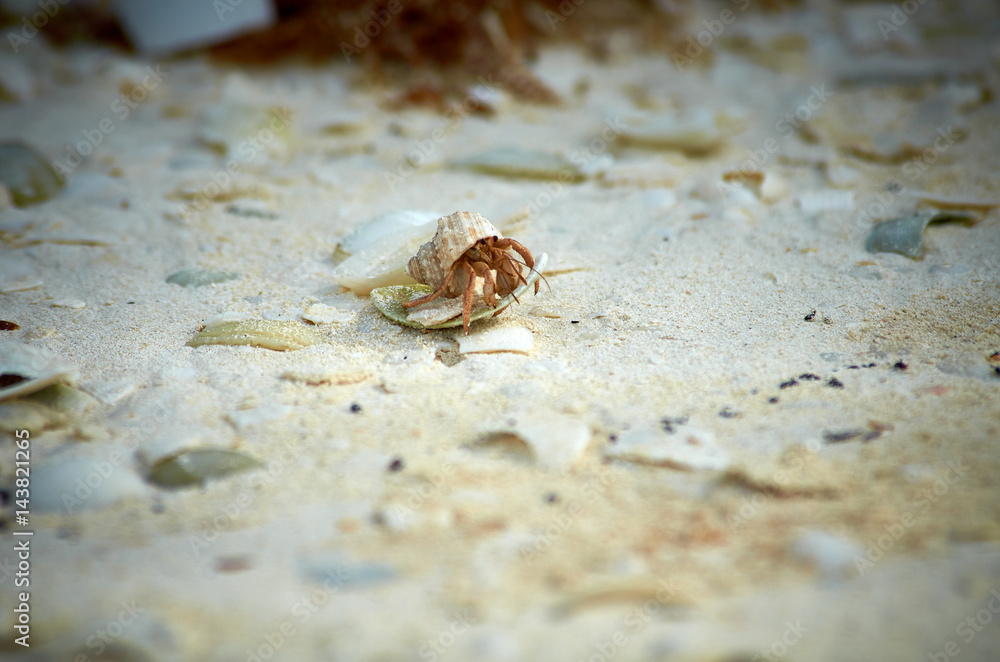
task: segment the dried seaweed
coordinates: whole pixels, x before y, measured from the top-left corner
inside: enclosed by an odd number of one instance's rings
[[[272,28],[233,40],[211,50],[219,60],[240,63],[268,64],[289,57],[299,57],[317,63],[343,60],[362,63],[368,76],[410,81],[410,85],[389,103],[394,106],[419,105],[446,112],[449,99],[461,98],[469,84],[482,79],[498,84],[522,100],[544,104],[558,104],[561,98],[526,66],[534,57],[541,39],[584,42],[596,54],[614,29],[631,29],[637,45],[661,39],[681,23],[680,15],[666,13],[649,0],[634,0],[618,3],[575,3],[558,0],[507,0],[471,0],[446,4],[431,0],[278,0],[279,22]]]

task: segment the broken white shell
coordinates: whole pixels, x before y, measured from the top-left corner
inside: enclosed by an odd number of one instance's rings
[[[407,262],[427,235],[427,229],[423,224],[407,228],[402,228],[380,238],[365,246],[336,266],[333,275],[334,280],[345,288],[359,295],[366,295],[376,288],[394,285],[406,285],[416,283],[406,272]]]
[[[417,226],[429,225],[441,217],[440,213],[431,211],[419,210],[400,210],[381,214],[362,224],[341,240],[337,248],[338,253],[346,257],[355,254],[383,237]]]
[[[420,247],[417,252],[409,261],[406,268],[407,274],[420,283],[427,285],[435,290],[443,284],[452,266],[467,250],[479,241],[491,237],[502,238],[500,232],[485,218],[477,212],[456,212],[438,219],[437,230],[433,239]],[[459,296],[465,288],[465,284],[461,278],[454,278],[443,294],[449,297]]]
[[[590,428],[583,422],[573,417],[546,409],[528,409],[509,416],[509,424],[485,428],[490,437],[498,435],[514,435],[525,443],[531,450],[537,463],[545,468],[563,471],[570,469],[585,453],[591,438]]]
[[[73,381],[76,376],[76,369],[66,363],[58,356],[42,347],[26,345],[14,342],[0,342],[0,376],[8,386],[0,388],[0,400],[24,395],[35,392],[60,381]]]
[[[533,336],[528,328],[520,327],[504,327],[491,329],[468,335],[458,335],[456,339],[459,345],[459,354],[503,352],[511,352],[528,353],[533,346]]]

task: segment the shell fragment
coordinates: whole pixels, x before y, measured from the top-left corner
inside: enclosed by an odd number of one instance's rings
[[[416,328],[437,329],[459,327],[462,323],[460,306],[454,317],[443,322],[431,324],[425,324],[419,321],[419,311],[427,304],[411,309],[403,308],[402,303],[425,295],[432,291],[430,287],[425,285],[403,285],[378,288],[371,292],[372,302],[381,313],[397,323]],[[526,277],[527,282],[519,287],[511,294],[498,301],[496,309],[491,308],[481,302],[473,308],[470,320],[474,321],[495,314],[528,294],[540,277],[548,260],[547,254],[543,253],[537,257],[535,267]],[[418,316],[414,317],[415,312]]]

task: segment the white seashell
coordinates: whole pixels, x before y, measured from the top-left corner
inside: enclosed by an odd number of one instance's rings
[[[344,323],[351,321],[355,316],[357,312],[350,310],[345,310],[324,304],[319,303],[308,306],[301,315],[304,320],[317,324]]]
[[[41,347],[6,341],[0,341],[0,375],[9,379],[19,377],[21,380],[0,389],[0,400],[24,395],[35,392],[60,381],[73,381],[76,377],[76,368],[64,362],[60,357]]]
[[[384,237],[413,227],[427,225],[442,217],[441,213],[421,210],[404,210],[385,213],[375,217],[359,226],[339,243],[338,250],[347,255],[352,255]]]
[[[676,184],[680,176],[681,171],[671,164],[659,161],[646,160],[612,164],[605,169],[602,176],[602,183],[608,186],[637,186],[641,188],[650,188],[669,187]]]
[[[858,170],[848,165],[840,163],[827,163],[825,173],[827,179],[831,186],[838,188],[849,188],[861,182],[862,178],[862,173]]]
[[[533,348],[533,337],[531,331],[522,327],[506,327],[491,329],[467,335],[458,335],[459,354],[501,352],[512,352],[527,353]]]
[[[714,443],[714,435],[709,431],[685,424],[674,425],[670,433],[651,427],[640,427],[629,430],[619,436],[616,444],[605,448],[605,456],[638,463],[660,465],[687,470],[725,470],[729,464],[728,454]]]
[[[855,542],[830,532],[819,530],[807,530],[798,536],[792,546],[792,553],[797,559],[814,565],[824,579],[832,582],[850,577],[855,569],[855,559],[865,554],[865,549]]]
[[[31,505],[40,511],[72,514],[82,510],[99,509],[126,499],[147,497],[151,490],[129,466],[109,463],[102,457],[76,457],[34,467],[31,476]]]
[[[970,210],[987,212],[1000,206],[1000,198],[986,199],[965,195],[946,195],[933,192],[918,190],[910,190],[907,194],[933,207],[944,210]]]
[[[640,124],[625,127],[622,133],[625,142],[644,147],[671,150],[677,150],[693,154],[700,154],[710,152],[718,147],[733,134],[742,129],[742,121],[722,113],[715,114],[707,110],[701,110],[686,117],[658,116]]]
[[[502,238],[501,234],[487,219],[477,212],[456,212],[438,219],[437,230],[433,239],[419,247],[417,253],[408,262],[406,269],[407,273],[418,282],[436,289],[441,286],[452,266],[466,251],[479,241],[491,237]],[[454,279],[444,292],[445,296],[454,297],[460,295],[464,289],[464,283],[458,279]]]
[[[345,288],[361,295],[366,295],[376,288],[394,285],[411,285],[417,283],[406,271],[407,262],[425,240],[427,233],[426,226],[420,225],[402,229],[384,236],[361,249],[339,264],[333,272],[333,279]]]
[[[845,190],[832,190],[808,191],[800,194],[798,198],[798,204],[801,210],[807,214],[837,211],[852,211],[855,205],[853,191]]]
[[[51,307],[58,307],[74,309],[81,309],[87,306],[86,301],[75,299],[62,299],[51,302]]]
[[[771,204],[778,202],[786,198],[790,195],[791,191],[789,184],[784,178],[768,172],[760,188],[760,197],[762,201]]]
[[[39,288],[44,284],[42,280],[33,278],[27,278],[16,281],[4,281],[0,282],[0,294],[7,294],[31,290]]]
[[[187,346],[198,347],[205,345],[239,345],[260,347],[278,351],[288,351],[301,349],[315,344],[321,340],[321,336],[314,330],[307,326],[296,322],[280,320],[251,319],[239,321],[222,321],[208,324],[188,341]]]
[[[576,165],[560,155],[532,150],[524,150],[512,147],[499,147],[467,158],[452,162],[452,167],[464,169],[491,175],[546,180],[556,180],[577,182],[584,179],[584,175]]]
[[[570,416],[548,410],[532,409],[510,415],[511,425],[487,428],[486,432],[493,434],[511,434],[522,440],[531,450],[537,463],[545,468],[563,471],[571,468],[585,453],[591,436],[589,427],[581,421]]]

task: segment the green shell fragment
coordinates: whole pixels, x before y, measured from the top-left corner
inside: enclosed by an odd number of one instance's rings
[[[14,141],[0,143],[0,182],[10,191],[13,203],[16,207],[25,207],[44,202],[55,196],[63,187],[62,178],[38,152],[24,143]]]
[[[210,478],[218,478],[260,467],[262,462],[241,452],[223,449],[202,449],[182,452],[178,454],[158,461],[151,468],[147,477],[150,482],[161,487],[182,487],[200,485]]]
[[[543,180],[557,180],[569,182],[579,182],[586,178],[577,166],[560,155],[537,151],[503,147],[494,149],[450,163],[452,168],[465,169],[485,174],[507,177]]]
[[[920,258],[923,254],[923,237],[926,226],[933,222],[959,221],[971,226],[979,221],[979,217],[972,213],[956,211],[952,212],[916,212],[907,216],[880,222],[873,227],[866,244],[866,250],[871,253],[892,252],[913,258]]]
[[[40,403],[22,399],[0,402],[0,432],[14,433],[15,431],[27,429],[33,432],[62,427],[67,423],[66,416]]]
[[[201,269],[184,269],[171,274],[167,277],[165,282],[185,287],[202,287],[208,285],[227,282],[241,277],[239,273],[222,271],[213,271]]]
[[[265,348],[277,351],[288,351],[302,349],[317,343],[322,339],[319,333],[297,322],[259,319],[253,320],[221,321],[209,325],[197,333],[186,345],[193,347],[208,345],[245,345]]]
[[[24,397],[58,412],[63,413],[82,413],[99,404],[96,399],[82,391],[64,384],[55,384]]]
[[[461,327],[463,323],[461,315],[438,324],[425,325],[409,319],[410,310],[403,307],[402,303],[428,294],[432,289],[428,286],[420,284],[391,286],[373,289],[371,293],[372,302],[381,313],[394,322],[414,328],[425,329],[440,329]],[[516,300],[526,296],[539,279],[548,259],[547,254],[543,253],[537,258],[535,266],[526,279],[527,283],[520,286],[510,295],[498,301],[496,308],[491,308],[480,301],[472,310],[469,321],[475,321],[499,312]]]

